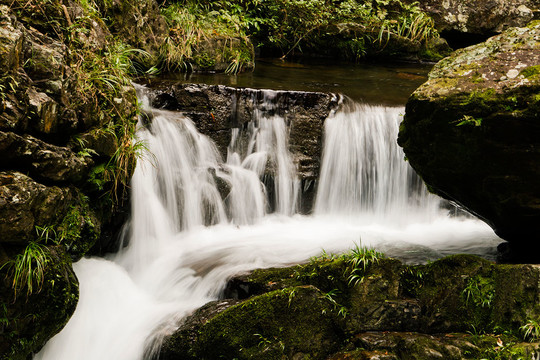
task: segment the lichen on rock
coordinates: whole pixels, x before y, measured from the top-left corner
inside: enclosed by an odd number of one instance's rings
[[[209,303],[181,322],[177,331],[163,342],[160,359],[249,359],[405,359],[481,359],[498,355],[505,359],[530,358],[538,349],[538,344],[523,343],[521,328],[531,319],[539,319],[540,309],[535,299],[539,296],[540,267],[531,265],[498,265],[472,255],[454,255],[426,265],[405,265],[394,259],[381,258],[357,270],[351,269],[354,257],[347,255],[315,258],[308,263],[286,268],[259,269],[232,279],[227,286],[225,297],[234,295],[237,299],[223,299]],[[349,275],[363,273],[360,281],[354,283]]]
[[[540,215],[538,204],[540,200],[540,168],[538,116],[540,109],[540,82],[534,71],[540,62],[540,22],[534,20],[527,27],[510,29],[480,44],[457,51],[436,65],[429,76],[429,80],[414,92],[407,103],[404,121],[401,126],[398,141],[403,148],[410,163],[434,192],[459,204],[486,221],[498,235],[514,244],[534,244],[538,242]]]

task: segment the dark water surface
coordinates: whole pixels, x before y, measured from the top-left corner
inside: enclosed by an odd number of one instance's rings
[[[306,63],[298,63],[282,61],[278,59],[262,59],[257,61],[255,71],[236,75],[216,74],[181,74],[174,77],[167,76],[160,80],[188,83],[220,84],[229,86],[286,90],[315,91],[341,93],[347,95],[355,100],[372,104],[393,105],[404,105],[412,92],[420,85],[427,80],[427,75],[433,64],[415,64],[411,63],[391,64],[377,64],[367,63],[357,64],[325,63],[316,62]]]

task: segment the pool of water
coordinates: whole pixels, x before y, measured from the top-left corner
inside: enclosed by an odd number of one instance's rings
[[[218,74],[181,74],[173,76],[167,75],[153,81],[168,82],[219,84],[237,87],[245,87],[265,89],[309,91],[331,92],[344,94],[357,101],[373,104],[390,105],[404,105],[412,92],[420,85],[427,80],[427,75],[431,68],[431,64],[402,63],[398,64],[383,64],[361,63],[357,64],[343,63],[327,63],[317,62],[299,63],[283,61],[276,59],[262,59],[257,62],[255,71],[236,75]]]

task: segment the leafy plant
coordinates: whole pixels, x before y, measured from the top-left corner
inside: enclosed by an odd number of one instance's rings
[[[465,299],[466,303],[472,302],[476,306],[484,308],[490,308],[493,300],[495,296],[495,285],[493,279],[480,276],[471,277],[467,280],[467,284],[462,293],[462,295]]]
[[[482,125],[482,118],[476,118],[472,116],[468,115],[464,115],[461,119],[456,121],[457,123],[456,127],[457,126],[470,125],[477,127]]]
[[[533,342],[531,341],[536,341],[540,339],[540,324],[539,322],[535,320],[529,319],[526,324],[520,327],[521,332],[522,331],[524,339]]]
[[[49,240],[56,244],[59,242],[58,235],[56,231],[53,226],[35,226],[35,229],[37,236],[36,242],[47,244]]]
[[[373,264],[378,262],[381,258],[384,258],[384,254],[378,252],[374,249],[362,246],[358,242],[349,254],[345,255],[345,259],[349,262],[349,272],[348,281],[349,285],[355,286],[359,283],[363,282],[365,273],[368,267]]]
[[[338,289],[333,289],[325,294],[324,297],[333,305],[334,309],[338,311],[338,315],[342,316],[344,318],[348,315],[348,311],[346,307],[338,303],[336,299],[340,292]]]
[[[26,247],[23,252],[19,254],[13,259],[4,264],[0,269],[8,268],[8,273],[12,280],[12,284],[11,285],[14,291],[14,298],[26,288],[26,295],[28,296],[33,293],[41,291],[42,286],[44,281],[46,265],[49,260],[49,250],[43,245],[36,242],[30,242]]]

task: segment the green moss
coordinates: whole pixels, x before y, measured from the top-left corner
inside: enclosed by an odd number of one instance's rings
[[[58,240],[67,250],[75,261],[79,259],[86,254],[98,239],[101,233],[100,222],[90,207],[88,198],[80,195],[78,204],[73,205],[57,228]]]
[[[519,75],[521,75],[528,79],[538,79],[540,76],[540,65],[533,65],[535,66],[530,66],[522,70],[521,71]]]
[[[240,304],[231,307],[220,313],[203,325],[199,332],[198,340],[193,349],[193,356],[198,359],[247,359],[254,358],[279,359],[283,356],[291,357],[297,353],[309,354],[312,359],[323,359],[340,345],[341,339],[339,328],[336,324],[335,316],[332,311],[332,305],[318,289],[311,287],[294,287],[275,291],[262,295],[254,297]]]
[[[48,251],[50,258],[45,267],[44,280],[40,290],[27,296],[15,296],[14,291],[10,285],[12,281],[12,275],[4,268],[0,270],[0,304],[1,322],[4,329],[0,335],[0,360],[24,360],[33,353],[40,349],[47,340],[53,336],[64,326],[75,309],[78,298],[78,285],[77,280],[71,268],[71,260],[60,246],[49,246]]]

